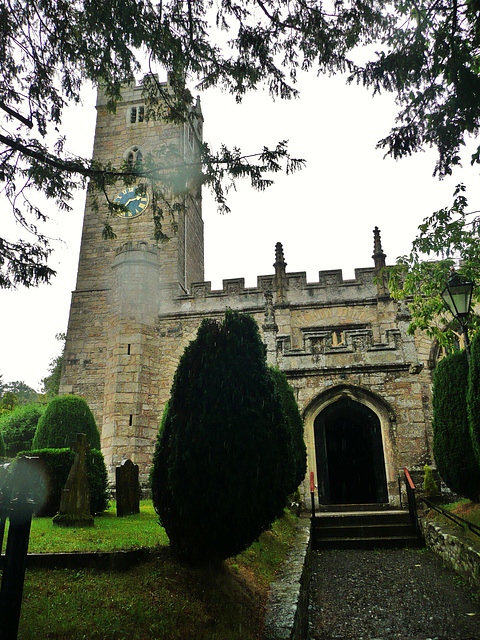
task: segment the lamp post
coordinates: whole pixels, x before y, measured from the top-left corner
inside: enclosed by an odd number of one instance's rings
[[[441,294],[444,302],[448,309],[457,320],[460,325],[464,341],[467,358],[467,362],[469,359],[469,346],[468,335],[467,318],[470,313],[473,290],[475,283],[464,279],[456,272],[452,271],[447,283]]]

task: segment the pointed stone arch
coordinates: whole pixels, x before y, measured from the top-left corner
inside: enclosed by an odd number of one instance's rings
[[[319,444],[320,434],[331,433],[342,432],[344,441],[352,435],[352,446],[361,446],[363,437],[357,430],[365,428],[365,435],[372,443],[369,449],[364,449],[362,455],[366,457],[371,456],[376,468],[371,472],[376,489],[370,492],[369,501],[399,503],[398,480],[398,469],[396,443],[396,415],[390,403],[379,395],[366,388],[352,385],[342,384],[328,388],[313,399],[304,410],[305,436],[307,446],[308,470],[314,472],[320,502],[342,501],[338,498],[343,493],[337,490],[332,501],[332,493],[325,485],[325,470],[323,466],[325,459],[321,457],[327,455],[326,444]],[[340,426],[342,415],[347,417],[357,431],[349,431]],[[354,492],[352,502],[361,502]],[[334,455],[332,447],[329,454]]]

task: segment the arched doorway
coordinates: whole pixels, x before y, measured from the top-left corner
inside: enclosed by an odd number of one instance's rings
[[[347,396],[343,397],[325,407],[317,416],[314,423],[315,450],[316,454],[319,502],[323,504],[354,504],[388,502],[388,497],[384,456],[380,421],[376,413],[367,406]]]

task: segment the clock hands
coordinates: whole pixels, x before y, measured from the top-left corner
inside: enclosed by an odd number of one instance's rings
[[[117,196],[115,202],[123,206],[126,210],[116,213],[120,217],[127,218],[139,216],[145,209],[148,205],[148,197],[147,193],[136,193],[136,188],[127,188]]]

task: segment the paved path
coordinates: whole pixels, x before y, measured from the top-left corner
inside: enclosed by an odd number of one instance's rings
[[[309,618],[309,640],[480,640],[480,595],[467,585],[452,571],[444,567],[442,561],[429,550],[394,550],[334,550],[316,551],[313,555],[313,572],[310,593]]]

